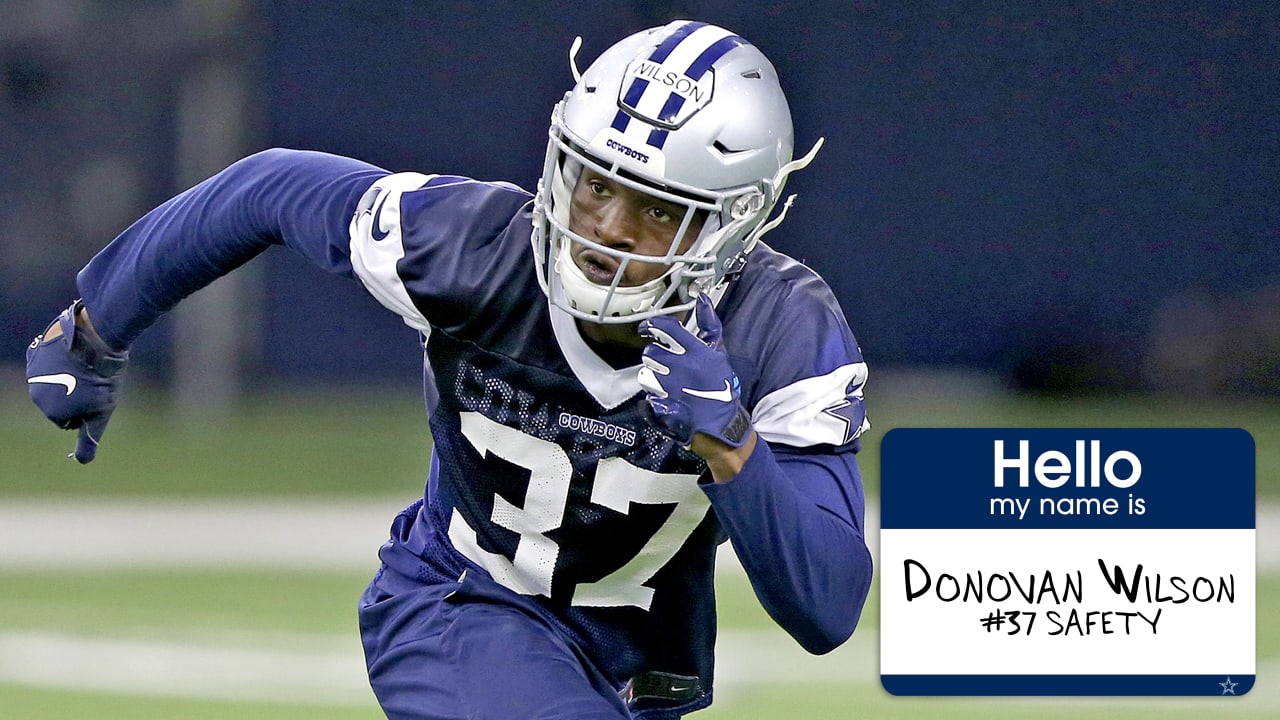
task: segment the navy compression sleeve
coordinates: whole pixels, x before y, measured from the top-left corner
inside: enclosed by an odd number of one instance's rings
[[[774,453],[767,443],[760,441],[742,470],[732,481],[703,485],[761,603],[773,619],[811,653],[826,653],[844,642],[855,630],[868,594],[872,576],[872,560],[863,533],[863,499],[860,476],[854,454],[810,454]]]
[[[275,149],[251,155],[148,212],[95,256],[77,276],[77,285],[99,334],[112,348],[123,349],[180,300],[253,258],[272,244],[286,244],[329,272],[351,276],[348,245],[348,223],[362,193],[386,171],[359,161],[322,153]]]

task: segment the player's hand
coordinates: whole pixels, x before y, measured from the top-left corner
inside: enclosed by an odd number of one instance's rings
[[[693,445],[695,434],[704,434],[734,448],[741,448],[751,436],[750,418],[740,401],[740,383],[721,344],[722,326],[706,294],[698,298],[695,311],[699,334],[695,336],[672,316],[658,316],[643,321],[639,328],[640,334],[651,341],[643,351],[639,381],[646,393],[651,418],[658,428],[686,446]]]
[[[128,354],[111,350],[92,329],[77,324],[76,317],[83,304],[79,300],[57,317],[42,335],[34,339],[27,350],[26,376],[32,400],[50,420],[63,429],[80,429],[75,451],[69,455],[84,464],[92,461],[116,403]]]

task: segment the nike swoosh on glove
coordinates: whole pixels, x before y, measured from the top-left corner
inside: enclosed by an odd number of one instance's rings
[[[639,381],[647,396],[649,416],[652,422],[667,435],[688,446],[696,433],[703,433],[736,448],[745,444],[751,428],[749,415],[740,402],[740,383],[721,344],[722,326],[707,295],[699,295],[695,310],[699,332],[696,336],[670,315],[657,316],[643,321],[639,328],[640,334],[651,341],[643,350]]]
[[[79,300],[54,320],[62,334],[48,341],[43,340],[48,330],[33,340],[26,351],[26,374],[31,399],[49,419],[63,429],[80,429],[75,451],[69,455],[81,463],[91,462],[113,411],[123,379],[122,373],[127,362],[128,352],[115,352],[92,332],[77,326],[75,317],[82,305]]]

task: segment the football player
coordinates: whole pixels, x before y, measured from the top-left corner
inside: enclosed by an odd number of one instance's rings
[[[778,206],[788,174],[808,164],[818,148],[794,160],[791,116],[774,68],[756,47],[726,29],[699,22],[678,21],[624,38],[590,65],[555,108],[538,192],[458,176],[389,171],[329,154],[274,149],[247,157],[146,214],[94,257],[76,278],[81,296],[28,349],[28,383],[33,400],[58,426],[80,430],[74,457],[91,462],[112,411],[131,342],[175,303],[274,244],[283,244],[329,272],[351,277],[421,334],[433,450],[423,496],[397,516],[359,609],[371,687],[390,718],[675,718],[711,703],[715,633],[714,560],[718,544],[730,540],[764,609],[807,650],[823,654],[848,639],[859,619],[873,574],[863,529],[863,492],[855,454],[867,423],[862,392],[867,367],[837,302],[817,274],[760,241],[787,212]]]

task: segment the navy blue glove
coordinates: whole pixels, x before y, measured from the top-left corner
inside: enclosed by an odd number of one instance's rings
[[[26,351],[26,375],[32,400],[50,420],[63,429],[80,429],[75,452],[69,455],[84,464],[92,461],[109,419],[115,407],[128,354],[111,350],[93,331],[77,326],[75,318],[82,305],[79,300],[60,315],[44,334],[34,339]],[[50,340],[44,340],[56,324],[62,333]]]
[[[749,415],[740,402],[740,383],[721,344],[722,326],[707,295],[699,295],[695,310],[699,334],[695,336],[671,315],[657,316],[643,321],[639,328],[640,334],[651,341],[643,351],[639,382],[646,391],[650,418],[663,432],[688,447],[695,433],[703,433],[736,448],[745,444],[751,428]]]

